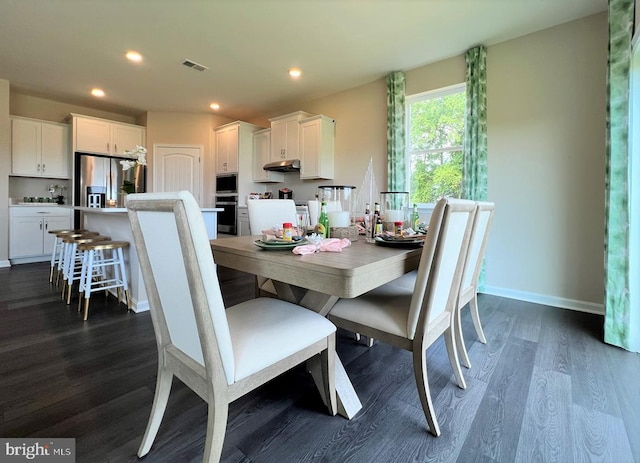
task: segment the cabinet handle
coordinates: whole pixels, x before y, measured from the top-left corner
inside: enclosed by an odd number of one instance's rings
[[[48,222],[45,222],[45,230],[48,230]]]
[[[37,172],[40,172],[41,168],[41,166],[38,162],[37,167]]]
[[[117,144],[114,144],[114,152],[117,153],[118,153]]]
[[[108,141],[107,143],[107,151],[108,153],[110,149],[110,145]]]
[[[43,162],[42,167],[42,171],[44,174],[45,170],[45,165]]]
[[[40,223],[40,230],[44,229],[43,228],[43,225],[41,221]]]

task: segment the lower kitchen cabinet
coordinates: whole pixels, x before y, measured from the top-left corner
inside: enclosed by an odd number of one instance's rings
[[[250,236],[251,234],[249,226],[249,219],[248,210],[247,206],[238,206],[238,236]]]
[[[23,260],[27,262],[45,261],[50,258],[55,240],[55,236],[49,233],[49,230],[66,229],[71,228],[72,218],[72,210],[68,208],[55,206],[41,207],[10,207],[10,228],[9,259]]]

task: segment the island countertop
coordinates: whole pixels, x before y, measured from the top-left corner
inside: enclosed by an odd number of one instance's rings
[[[82,207],[76,206],[71,207],[77,211],[93,213],[103,214],[118,213],[127,213],[127,208],[112,207],[98,208]],[[225,209],[221,208],[201,208],[201,212],[221,212]]]

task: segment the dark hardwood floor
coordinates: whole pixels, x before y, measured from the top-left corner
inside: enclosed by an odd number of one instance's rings
[[[371,349],[354,341],[348,332],[339,332],[338,351],[364,407],[353,420],[328,416],[310,377],[301,366],[230,405],[223,462],[515,462],[640,462],[640,356],[602,343],[602,317],[490,296],[480,296],[480,310],[489,344],[477,343],[468,310],[463,312],[463,324],[473,368],[464,371],[468,386],[464,392],[455,385],[442,340],[428,349],[428,364],[431,389],[443,436],[429,435],[414,383],[410,354],[377,342]],[[0,437],[75,437],[79,462],[135,462],[137,449],[148,418],[154,391],[157,357],[154,335],[149,313],[127,313],[125,307],[98,296],[92,297],[89,321],[83,322],[74,301],[69,309],[48,282],[48,263],[20,265],[0,270]],[[198,462],[202,459],[207,408],[204,402],[176,379],[168,407],[153,449],[143,462]],[[253,296],[253,277],[222,268],[218,270],[227,305]]]

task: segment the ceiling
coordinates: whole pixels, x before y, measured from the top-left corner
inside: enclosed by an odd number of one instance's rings
[[[0,0],[0,78],[10,81],[12,91],[135,116],[148,111],[201,113],[215,113],[208,106],[213,100],[222,106],[217,114],[233,119],[249,120],[295,100],[321,97],[377,80],[395,70],[405,71],[460,54],[470,47],[482,43],[488,46],[516,37],[606,10],[608,0],[121,0]],[[144,56],[143,63],[135,65],[124,59],[124,53],[132,48]],[[181,66],[186,58],[210,68],[201,72]],[[93,86],[103,88],[107,96],[99,101],[88,95]],[[286,72],[290,67],[299,67],[304,72],[298,80],[291,79]]]

